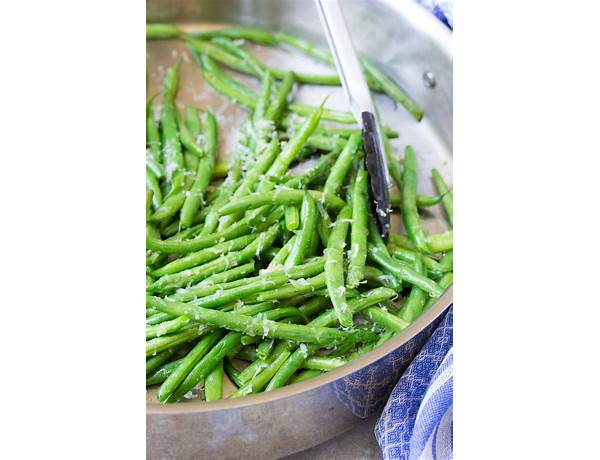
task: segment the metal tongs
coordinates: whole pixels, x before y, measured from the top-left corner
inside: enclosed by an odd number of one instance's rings
[[[362,129],[363,147],[365,154],[365,162],[369,177],[369,192],[374,215],[382,238],[386,241],[389,234],[390,218],[389,192],[387,167],[379,122],[369,89],[363,74],[362,69],[354,49],[338,0],[315,0],[316,5],[332,52],[342,85],[348,97],[351,110]]]

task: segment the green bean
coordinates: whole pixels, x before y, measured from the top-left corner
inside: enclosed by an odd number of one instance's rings
[[[394,289],[397,292],[401,292],[403,288],[403,284],[402,280],[395,276],[389,270],[385,268],[381,268],[381,272],[387,277],[389,287]]]
[[[358,170],[363,163],[364,165],[364,152],[361,151],[357,156],[352,162],[352,166],[347,176],[344,180],[344,183],[341,187],[339,194],[344,197],[344,199],[349,206],[352,206],[353,202],[353,194],[352,194]]]
[[[306,369],[314,370],[327,371],[335,369],[342,366],[348,362],[343,359],[338,357],[320,356],[313,356],[304,360],[303,367]]]
[[[443,201],[444,195],[439,195],[433,196],[417,194],[417,207],[422,208],[434,206],[438,204]]]
[[[361,133],[361,130],[356,128],[347,128],[320,124],[315,131],[315,135],[343,138],[346,139],[355,133]],[[293,131],[297,128],[299,123],[303,121],[302,119],[293,114],[291,114],[280,121],[280,126],[285,129]],[[382,128],[388,139],[394,139],[399,137],[399,133],[388,126],[384,125]]]
[[[355,124],[356,122],[354,115],[350,112],[345,112],[328,109],[324,108],[322,114],[321,119],[346,124]],[[292,112],[296,113],[303,116],[309,116],[315,111],[315,107],[310,106],[296,103],[288,104],[288,109]]]
[[[199,38],[208,39],[216,37],[227,37],[233,39],[244,39],[263,44],[272,45],[276,44],[277,41],[273,35],[267,32],[257,29],[238,27],[233,28],[229,28],[206,32],[194,33],[190,34],[191,36]]]
[[[168,69],[165,76],[163,86],[163,106],[161,116],[161,124],[163,144],[163,156],[165,165],[165,176],[171,187],[162,204],[149,219],[154,222],[163,222],[174,216],[182,206],[185,199],[183,188],[184,182],[184,172],[183,155],[179,138],[175,102],[175,98],[178,90],[180,58],[177,63]]]
[[[252,168],[247,174],[239,188],[235,192],[233,195],[233,199],[243,197],[247,195],[253,190],[260,179],[267,171],[270,168],[280,152],[280,146],[277,137],[275,136],[257,159]]]
[[[200,298],[190,302],[190,305],[206,308],[217,308],[223,305],[229,304],[258,293],[272,289],[282,285],[287,282],[286,276],[282,274],[279,278],[260,279],[254,282],[246,283],[242,285],[229,289],[223,291],[219,290],[211,295]],[[270,299],[263,300],[257,297],[257,301],[262,302]]]
[[[205,118],[204,122],[205,130],[204,134],[205,138],[206,156],[199,163],[195,181],[185,199],[185,201],[181,209],[180,221],[182,228],[187,228],[192,224],[193,218],[201,205],[203,195],[211,179],[213,167],[216,160],[217,150],[217,126],[215,116],[210,112],[205,112]]]
[[[198,145],[196,140],[200,131],[200,124],[198,121],[198,113],[196,109],[189,106],[186,110],[187,123],[180,117],[178,117],[178,125],[179,139],[184,148],[193,155],[194,160],[204,157],[205,153],[200,145]],[[194,128],[194,133],[187,124],[191,121]],[[191,115],[192,120],[189,120],[190,116]],[[192,121],[194,117],[197,120]],[[191,114],[188,114],[191,110]]]
[[[340,344],[335,346],[331,352],[326,356],[333,358],[338,358],[344,356],[360,342],[364,342],[369,341],[364,337],[364,333],[361,333],[358,339],[355,335],[352,340],[350,339],[346,340]],[[373,334],[373,339],[378,335],[374,331],[375,329],[372,324],[365,324],[356,328],[359,329],[370,329],[369,333]]]
[[[317,230],[315,228],[311,237],[307,251],[305,256],[308,257],[312,257],[318,255],[319,251],[320,241],[320,237]]]
[[[315,343],[326,345],[332,344],[343,339],[346,333],[336,329],[324,327],[312,327],[301,325],[283,323],[239,314],[208,309],[178,302],[171,301],[147,295],[147,304],[167,313],[178,316],[185,315],[203,324],[221,327],[231,330],[242,332],[247,335],[284,339],[300,342]]]
[[[200,162],[199,158],[189,152],[186,148],[183,154],[185,171],[184,172],[184,189],[189,190],[192,186],[196,178],[196,172],[198,168],[198,165]],[[178,227],[179,230],[179,224]]]
[[[195,327],[193,328],[187,329],[171,334],[159,337],[146,341],[146,356],[151,356],[174,346],[191,341],[200,336],[204,332]],[[178,317],[182,315],[174,315]]]
[[[429,250],[434,253],[451,251],[453,248],[453,231],[449,231],[441,234],[434,234],[426,236],[426,243]]]
[[[271,270],[275,270],[281,268],[285,262],[294,244],[297,237],[296,235],[293,235],[284,245],[270,262],[267,268],[267,271]]]
[[[289,167],[294,160],[298,152],[306,142],[318,125],[323,111],[323,104],[320,107],[313,111],[302,126],[292,137],[285,146],[268,171],[268,174],[274,176],[280,176],[286,173]]]
[[[269,362],[265,359],[259,358],[255,360],[243,370],[241,372],[239,377],[242,384],[240,387],[243,386],[260,373],[267,367],[269,366]]]
[[[430,274],[434,273],[440,276],[449,270],[431,257],[422,255],[417,252],[393,245],[394,244],[389,244],[390,253],[393,257],[405,262],[413,264],[417,262],[417,260],[421,260],[428,273]]]
[[[173,189],[164,199],[162,204],[150,218],[150,222],[166,222],[176,214],[181,208],[185,200],[185,191],[181,189],[183,185],[183,173],[180,175],[182,184],[179,185],[179,189]]]
[[[416,199],[416,203],[418,208],[432,207],[442,202],[443,195],[430,196],[430,195],[417,194]],[[401,193],[395,191],[391,191],[389,197],[390,195],[390,205],[395,209],[402,209],[402,197]]]
[[[347,328],[353,326],[352,313],[349,309],[346,301],[344,275],[344,249],[346,237],[348,229],[348,222],[351,218],[352,213],[350,207],[344,207],[338,215],[335,223],[330,235],[325,253],[325,270],[327,289],[341,326]]]
[[[300,225],[300,214],[297,206],[286,206],[285,211],[285,223],[287,230],[292,231],[297,230]]]
[[[205,379],[218,363],[224,359],[230,351],[239,345],[241,334],[233,332],[230,332],[215,344],[195,365],[174,392],[164,397],[160,402],[176,402],[194,388],[201,380]]]
[[[273,377],[264,391],[269,391],[283,386],[298,369],[304,366],[308,356],[312,355],[319,349],[319,345],[311,344],[300,344],[299,348],[294,351]],[[347,337],[348,340],[354,343],[357,341],[364,341],[368,338],[371,339],[376,335],[371,331],[363,329],[359,329]]]
[[[392,147],[388,136],[384,133],[382,137],[384,145],[384,150],[386,158],[386,161],[389,173],[399,191],[402,189],[402,169],[398,160],[394,156]]]
[[[275,341],[274,339],[270,339],[266,340],[263,340],[257,347],[257,355],[259,359],[266,359],[269,355],[273,348]]]
[[[352,213],[351,242],[349,254],[349,262],[347,278],[346,282],[349,287],[353,288],[357,287],[364,277],[365,266],[367,250],[367,236],[368,232],[367,217],[367,174],[362,164],[358,171],[353,185],[352,202]]]
[[[181,363],[182,359],[180,359],[166,364],[159,368],[150,375],[146,376],[146,386],[156,385],[164,382],[177,366]]]
[[[146,260],[146,265],[148,270],[159,267],[164,264],[167,260],[166,254],[155,253],[151,251],[147,251]]]
[[[267,112],[265,118],[277,124],[279,121],[287,105],[287,100],[293,88],[294,80],[295,77],[293,72],[290,71],[285,73],[283,80],[278,90],[274,101]]]
[[[277,317],[278,312],[274,310],[282,310],[280,309],[274,309],[275,303],[273,302],[261,302],[263,303],[244,304],[240,305],[237,303],[231,306],[233,307],[227,310],[238,314],[252,316],[264,313],[268,318],[266,319],[272,319],[271,316]]]
[[[313,292],[318,289],[325,287],[325,272],[307,280],[303,279],[289,282],[291,284],[270,290],[266,290],[257,295],[256,300],[260,302],[271,300],[275,300],[288,299],[297,296]]]
[[[271,391],[284,385],[295,372],[300,368],[301,368],[307,357],[318,350],[318,346],[313,344],[307,346],[306,344],[301,344],[299,348],[294,351],[286,360],[274,375],[265,389],[265,391]]]
[[[152,276],[156,277],[160,277],[167,274],[171,274],[183,271],[183,270],[197,266],[215,259],[224,254],[234,251],[241,250],[256,239],[258,235],[254,234],[241,236],[215,245],[211,247],[195,252],[166,264],[160,268],[151,272]]]
[[[420,288],[425,291],[431,296],[438,296],[442,294],[441,290],[435,282],[419,273],[407,265],[399,261],[392,259],[386,251],[370,243],[369,242],[367,252],[368,258],[383,268],[387,269],[392,274],[403,281]]]
[[[260,77],[268,70],[273,76],[279,80],[285,79],[287,72],[283,70],[275,68],[268,68],[249,52],[240,46],[237,46],[227,39],[221,38],[213,38],[212,41],[220,45],[232,54],[236,55],[238,58],[242,59],[244,66],[236,62],[236,70],[255,76]],[[298,72],[294,72],[296,81],[300,83],[322,85],[333,85],[337,86],[341,85],[339,76],[334,74],[325,75],[313,74],[309,74]],[[222,62],[227,64],[226,59]]]
[[[318,348],[316,345],[310,344],[302,346],[294,352],[290,358],[281,367],[269,383],[266,389],[268,391],[279,387],[285,384],[290,377],[301,367],[307,357],[315,352]],[[356,313],[384,300],[388,299],[394,295],[394,291],[383,288],[379,288],[368,292],[350,301],[348,307],[351,312]],[[329,326],[337,322],[337,313],[334,309],[330,309],[311,321],[308,325],[322,327]],[[347,341],[362,340],[363,337],[356,330],[355,333],[348,336]],[[370,331],[364,331],[367,333],[373,333]]]
[[[174,318],[170,315],[166,314],[167,313],[157,312],[159,313],[155,313],[150,316],[146,318],[146,326],[149,326],[156,325],[163,322]]]
[[[417,170],[415,152],[411,146],[407,146],[405,151],[402,189],[402,218],[410,241],[422,252],[426,254],[430,252],[426,242],[425,235],[421,226],[416,203],[417,179]]]
[[[449,222],[452,227],[453,224],[453,193],[449,189],[448,185],[444,181],[442,177],[437,169],[432,169],[432,178],[438,193],[442,196],[442,204],[448,218]]]
[[[299,383],[303,381],[307,380],[322,374],[324,372],[317,370],[304,370],[298,374],[289,381],[290,384]]]
[[[397,333],[405,329],[411,323],[398,317],[379,307],[371,307],[365,311],[370,320],[389,331]]]
[[[211,372],[206,376],[205,383],[205,398],[207,402],[216,401],[222,399],[223,381],[224,375],[224,371],[223,360],[221,360]]]
[[[162,24],[157,23],[153,24],[146,24],[146,40],[179,38],[185,34],[185,32],[170,24]]]
[[[298,279],[313,276],[323,271],[324,260],[321,258],[299,266],[275,271],[265,272],[258,276],[240,279],[222,284],[217,284],[217,281],[213,282],[209,281],[225,273],[213,275],[197,285],[184,290],[179,291],[174,295],[170,297],[172,300],[183,301],[185,302],[210,295],[218,291],[230,289],[254,282],[284,278],[284,283],[291,279]]]
[[[252,122],[255,128],[263,121],[270,104],[271,90],[273,79],[272,74],[268,71],[263,74],[261,85],[261,89],[253,115]]]
[[[175,99],[178,89],[181,59],[178,59],[175,65],[169,68],[166,73],[163,84],[163,104],[161,116],[161,125],[164,151],[165,173],[166,179],[173,182],[172,188],[177,189],[176,175],[181,172],[183,165],[181,146],[177,126],[177,114],[175,104]]]
[[[397,233],[390,233],[389,240],[393,245],[401,248],[413,251],[417,251],[416,247],[412,243],[407,237],[401,234]]]
[[[443,275],[442,277],[438,282],[438,284],[443,291],[449,288],[453,281],[453,274],[450,272]],[[433,305],[438,300],[439,296],[437,297],[431,297],[426,303],[423,309],[424,312]]]
[[[291,188],[304,188],[321,179],[322,178],[327,176],[339,153],[337,152],[331,152],[322,156],[321,156],[317,162],[310,168],[300,175],[293,177],[285,183],[285,186]]]
[[[285,78],[286,71],[275,68],[268,68],[254,56],[249,52],[240,46],[235,45],[231,40],[221,37],[211,39],[213,43],[217,44],[234,56],[240,60],[235,60],[230,57],[225,55],[210,48],[206,50],[213,58],[234,69],[243,73],[259,77],[263,76],[267,70],[272,73],[274,77],[280,80]],[[314,74],[297,73],[296,80],[300,83],[323,85],[333,85],[338,86],[341,84],[339,76],[335,74],[322,75]]]
[[[251,243],[244,249],[240,251],[227,253],[219,258],[198,266],[179,272],[162,276],[149,289],[155,291],[164,292],[181,287],[190,283],[195,283],[213,274],[225,271],[236,266],[249,261],[254,257],[258,257],[261,252],[271,246],[279,231],[278,225],[273,225],[266,231],[262,233]]]
[[[225,97],[251,110],[255,109],[256,103],[256,95],[249,91],[244,91],[237,85],[231,85],[231,79],[227,78],[210,57],[206,54],[202,54],[195,48],[191,41],[187,41],[188,45],[192,48],[191,53],[195,61],[201,68],[205,79],[213,89]]]
[[[162,179],[165,175],[165,171],[163,166],[160,162],[161,146],[161,141],[159,132],[155,124],[153,108],[151,100],[149,100],[147,106],[146,129],[148,150],[147,148],[146,164],[149,169],[153,172],[157,179]]]
[[[237,157],[232,166],[228,172],[227,177],[219,189],[220,193],[218,197],[212,205],[210,210],[206,215],[204,227],[199,236],[208,236],[213,234],[219,223],[219,218],[218,209],[230,200],[231,197],[241,184],[239,183],[242,173],[242,164],[240,159]]]
[[[258,374],[253,377],[250,382],[247,383],[229,396],[231,398],[235,398],[260,391],[268,384],[272,377],[276,373],[283,363],[287,360],[290,355],[290,351],[285,343],[280,343],[272,353],[275,357],[273,361],[269,363],[267,367]]]
[[[158,208],[162,205],[163,199],[158,179],[151,169],[146,165],[146,186],[147,190],[152,192],[152,200],[151,202],[154,208]]]
[[[256,351],[256,347],[250,346],[246,346],[241,349],[235,357],[239,359],[251,362],[256,360],[257,358]]]
[[[302,312],[296,307],[289,306],[287,307],[283,307],[277,308],[261,313],[260,317],[264,319],[275,321],[282,320],[286,321],[290,323],[295,323],[299,322],[306,323],[307,319],[303,312]],[[241,341],[244,343],[244,340]]]
[[[343,150],[337,159],[326,182],[323,190],[324,194],[336,195],[338,192],[352,164],[352,161],[361,143],[362,139],[360,133],[354,133],[348,140]]]
[[[371,75],[374,81],[378,83],[384,93],[404,107],[413,117],[417,121],[421,121],[423,114],[422,110],[397,84],[382,71],[378,68],[374,66],[367,61],[363,60],[362,63],[365,72]]]
[[[255,265],[253,261],[249,262],[226,271],[215,274],[206,278],[196,285],[182,291],[178,291],[176,300],[190,300],[182,297],[187,293],[193,293],[194,289],[205,287],[217,286],[226,283],[230,283],[234,281],[238,282],[247,275],[255,271]]]
[[[231,201],[219,210],[219,215],[224,215],[247,211],[253,209],[259,208],[266,205],[291,205],[300,206],[304,198],[305,192],[301,190],[292,189],[285,187],[280,187],[273,191],[254,193]],[[326,194],[312,190],[307,191],[315,201],[323,203],[329,209],[333,211],[338,211],[345,206],[345,202],[336,196]]]
[[[324,247],[327,247],[328,242],[331,231],[332,223],[328,213],[327,212],[322,203],[318,203],[317,207],[320,217],[317,224],[317,230],[322,243]]]
[[[264,251],[261,255],[259,259],[262,261],[266,262],[270,262],[278,253],[281,249],[280,247],[271,246],[268,250]]]
[[[402,307],[397,316],[406,322],[411,323],[420,315],[427,300],[426,293],[418,287],[413,286],[409,295]],[[417,257],[414,264],[414,269],[420,273],[427,274],[426,270],[424,266],[422,257]]]
[[[161,386],[158,392],[157,397],[160,402],[165,402],[169,397],[177,388],[194,367],[219,340],[225,335],[225,331],[220,330],[216,330],[203,337],[182,360],[179,365],[168,377]]]
[[[159,324],[146,326],[146,340],[165,335],[179,330],[189,323],[189,318],[185,316],[181,316],[171,320],[165,321]]]
[[[154,194],[152,190],[147,189],[146,192],[146,216],[147,218],[150,214],[152,207],[152,202],[153,196]]]
[[[294,266],[300,264],[304,259],[310,245],[312,239],[316,232],[317,212],[316,204],[309,193],[304,193],[300,212],[301,216],[302,228],[297,232],[295,242],[291,248],[290,253],[285,263],[286,267]]]
[[[254,188],[262,176],[272,164],[280,151],[280,145],[275,135],[271,141],[258,158],[239,186],[231,196],[231,201],[248,195]],[[219,223],[220,230],[227,227],[238,218],[241,212],[239,212],[232,215],[224,216],[219,219]],[[216,210],[216,215],[219,216],[218,210]]]
[[[302,304],[298,309],[307,317],[311,317],[318,313],[322,312],[326,307],[330,305],[330,300],[326,297],[314,297]]]
[[[241,373],[233,364],[227,357],[224,362],[224,368],[225,372],[233,384],[238,387],[242,386],[243,384],[240,377]]]
[[[333,67],[334,63],[333,58],[329,52],[321,50],[315,45],[298,37],[283,33],[276,33],[274,37],[279,44],[285,44],[293,47],[299,50],[308,56]],[[375,91],[381,91],[380,85],[365,68],[365,77],[371,89]]]
[[[390,331],[385,331],[387,332],[382,333],[379,339],[373,341],[369,343],[365,343],[354,352],[347,356],[346,360],[349,362],[363,355],[368,352],[369,352],[378,347],[393,337],[395,333]]]
[[[227,38],[221,37],[216,37],[211,40],[211,42],[219,46],[242,61],[244,69],[240,71],[256,76],[263,79],[267,73],[271,73],[268,68],[246,49]]]
[[[216,91],[234,102],[242,105],[251,110],[255,108],[258,98],[256,94],[246,87],[225,75],[208,55],[204,55],[192,48],[192,56],[197,64],[201,67],[205,79]],[[352,124],[357,123],[352,113],[322,108],[322,119],[342,123]],[[317,108],[306,105],[294,103],[287,106],[289,110],[303,116],[310,116]]]
[[[154,356],[153,356],[146,360],[146,375],[150,374],[167,362],[171,357],[174,353],[175,349],[168,349],[161,352]]]
[[[390,288],[379,287],[366,292],[348,301],[348,309],[352,314],[357,313],[371,306],[390,299],[396,296],[396,292]],[[311,326],[327,327],[338,323],[336,309],[329,309],[320,314],[320,315],[307,324]]]
[[[311,156],[316,150],[330,151],[342,151],[347,144],[347,140],[343,138],[326,136],[317,134],[313,134],[307,141],[306,145],[312,149],[307,151],[307,156]]]
[[[448,271],[452,271],[453,267],[453,251],[449,251],[444,254],[440,260],[439,263],[442,268],[442,270],[446,272]]]
[[[261,216],[248,216],[235,224],[222,231],[206,235],[201,235],[192,239],[180,241],[174,240],[160,240],[154,237],[147,231],[146,245],[148,250],[172,254],[185,254],[207,248],[217,243],[229,240],[250,233],[254,225],[257,224]]]
[[[204,225],[203,223],[197,223],[193,226],[179,232],[179,221],[172,221],[168,226],[163,226],[160,230],[160,235],[166,239],[172,240],[179,241],[191,238],[198,235],[202,229]]]

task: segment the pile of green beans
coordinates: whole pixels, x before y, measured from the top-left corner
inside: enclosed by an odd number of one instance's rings
[[[399,136],[390,127],[384,129],[388,167],[397,190],[391,191],[392,210],[400,215],[404,230],[394,229],[387,243],[381,239],[371,212],[360,130],[355,126],[342,129],[327,122],[355,123],[350,113],[297,104],[292,99],[294,84],[340,84],[337,75],[308,75],[265,66],[238,39],[274,46],[291,47],[330,65],[332,56],[293,36],[239,28],[192,35],[164,23],[147,26],[148,39],[182,39],[189,45],[194,62],[178,61],[165,72],[161,97],[149,97],[146,108],[147,145],[146,166],[146,386],[157,386],[157,400],[166,404],[199,397],[209,402],[267,391],[309,379],[342,366],[402,332],[451,285],[453,276],[452,191],[437,169],[431,172],[437,196],[418,194],[417,153],[407,145],[402,162],[395,158],[389,139]],[[193,64],[215,91],[250,112],[239,133],[238,147],[226,163],[218,160],[219,134],[216,116],[203,108],[177,106],[180,66]],[[370,88],[395,98],[419,121],[422,112],[387,75],[366,61],[362,63]],[[449,221],[446,233],[428,234],[422,224],[422,208],[439,206]],[[221,65],[261,79],[258,94],[224,71]],[[309,167],[291,170],[313,156]]]

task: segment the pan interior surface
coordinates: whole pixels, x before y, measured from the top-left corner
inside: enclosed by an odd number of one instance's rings
[[[361,53],[379,64],[407,89],[425,108],[425,117],[419,124],[401,107],[384,95],[374,95],[382,122],[400,133],[400,138],[392,140],[396,158],[401,158],[406,145],[412,145],[418,154],[419,178],[419,193],[436,194],[429,178],[431,169],[436,168],[451,181],[452,175],[452,120],[451,116],[452,96],[452,61],[446,50],[436,48],[434,43],[427,43],[445,58],[439,63],[437,55],[423,56],[416,53],[421,44],[413,38],[404,42],[391,39],[399,33],[393,29],[394,22],[382,21],[383,27],[368,19],[357,34],[355,44]],[[319,23],[311,1],[260,2],[256,1],[160,1],[148,0],[148,22],[173,22],[185,31],[208,31],[234,24],[263,27],[269,30],[291,32],[324,45]],[[219,158],[224,161],[233,154],[237,141],[238,128],[248,113],[218,94],[205,81],[183,42],[171,40],[158,40],[147,42],[148,76],[148,97],[156,94],[159,105],[162,82],[166,69],[182,57],[180,85],[177,101],[178,107],[193,106],[214,111],[219,127]],[[452,301],[451,288],[435,305],[406,330],[380,348],[341,368],[305,382],[274,391],[239,399],[207,403],[194,399],[171,405],[162,405],[156,401],[156,388],[147,390],[147,410],[149,414],[164,414],[182,412],[208,412],[256,404],[314,388],[340,378],[380,358],[415,335],[441,314]],[[250,50],[261,60],[270,66],[309,73],[332,74],[335,69],[316,62],[292,50],[283,50],[249,43]],[[294,101],[318,106],[327,97],[327,108],[349,110],[342,87],[299,85],[294,92]],[[426,233],[439,233],[448,230],[442,210],[437,206],[429,209],[423,214],[423,225]],[[387,2],[373,2],[374,12],[365,18],[377,18],[391,8]],[[258,92],[259,83],[256,78],[230,73]],[[364,8],[366,2],[348,1],[349,9],[359,11]],[[435,75],[435,87],[429,87],[423,76],[427,71]],[[404,230],[397,214],[392,221],[392,231]],[[350,29],[355,32],[356,15],[349,15]],[[235,389],[228,381],[224,388],[224,397]],[[431,40],[425,36],[419,36],[419,40]]]

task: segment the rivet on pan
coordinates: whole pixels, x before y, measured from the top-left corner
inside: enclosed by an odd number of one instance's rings
[[[428,88],[433,89],[436,85],[436,80],[434,75],[433,72],[429,71],[425,71],[422,77],[424,85]]]

